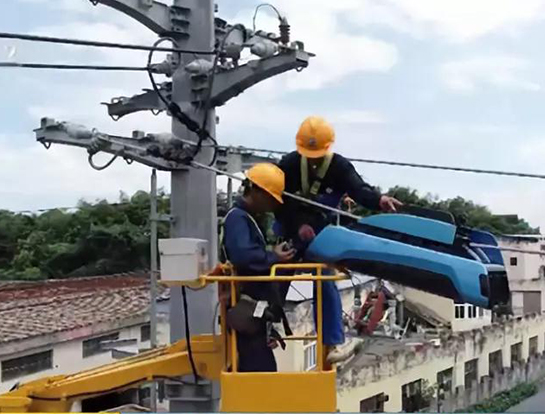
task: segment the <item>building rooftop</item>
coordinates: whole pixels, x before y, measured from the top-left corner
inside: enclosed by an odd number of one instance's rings
[[[119,275],[30,282],[1,282],[0,287],[0,344],[28,339],[54,333],[69,331],[94,325],[100,323],[109,322],[142,315],[146,313],[149,307],[149,284],[146,276],[135,274],[119,274]]]
[[[313,297],[313,282],[309,281],[298,281],[292,283],[287,295],[287,301],[294,302],[300,302],[314,298]],[[376,280],[376,278],[365,275],[353,273],[351,280],[343,280],[336,282],[338,289],[341,290],[352,288],[356,285],[363,285],[372,281]]]

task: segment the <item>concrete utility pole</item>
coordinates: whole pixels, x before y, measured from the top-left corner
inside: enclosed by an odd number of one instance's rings
[[[213,54],[174,53],[164,62],[150,66],[150,72],[172,77],[172,81],[159,85],[159,90],[166,100],[176,103],[185,115],[200,125],[207,114],[206,131],[214,138],[216,119],[214,108],[222,105],[258,82],[293,69],[300,70],[308,66],[311,55],[305,51],[302,42],[290,42],[286,18],[279,15],[280,35],[250,30],[239,24],[233,26],[214,16],[215,6],[212,0],[174,0],[172,7],[153,0],[89,0],[95,5],[102,4],[120,11],[137,20],[163,38],[173,39],[177,49],[217,52],[219,59]],[[90,165],[99,170],[92,162],[92,156],[99,151],[107,152],[131,162],[135,160],[153,168],[171,172],[171,237],[188,237],[209,240],[210,268],[217,262],[217,215],[215,174],[205,170],[192,168],[181,160],[193,152],[199,137],[173,115],[172,134],[151,134],[135,131],[132,138],[109,135],[77,125],[44,118],[40,128],[36,130],[37,140],[48,147],[52,142],[88,148]],[[195,386],[189,378],[181,388],[178,381],[167,386],[167,397],[171,401],[170,411],[216,412],[219,398],[218,385],[201,382]],[[188,292],[188,316],[191,334],[211,333],[217,294],[216,288],[212,286],[202,290]],[[108,106],[108,115],[118,118],[141,110],[162,111],[168,108],[154,91],[149,89],[144,93],[130,97],[115,97]],[[171,341],[183,339],[185,331],[181,288],[172,288],[170,309]],[[240,171],[250,163],[263,158],[253,157],[249,154],[230,155],[225,169]],[[214,150],[209,139],[195,157],[196,161],[207,165],[212,158]],[[245,48],[258,58],[247,63],[239,64],[240,54]]]
[[[158,234],[157,229],[158,225],[157,198],[157,179],[156,170],[153,168],[151,177],[150,200],[150,273],[150,344],[152,349],[157,346],[157,286],[158,264],[157,255],[158,257]],[[157,385],[154,381],[151,388],[150,397],[151,402],[150,407],[153,413],[157,411]]]

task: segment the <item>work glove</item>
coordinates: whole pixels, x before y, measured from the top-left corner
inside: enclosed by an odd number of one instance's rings
[[[314,239],[316,235],[313,228],[309,225],[308,224],[304,224],[299,228],[298,233],[298,235],[301,241],[305,242],[309,242]]]

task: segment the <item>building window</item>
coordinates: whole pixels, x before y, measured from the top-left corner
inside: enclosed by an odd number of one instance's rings
[[[469,305],[468,310],[468,318],[476,318],[477,316],[477,307],[475,306]]]
[[[316,366],[316,342],[314,341],[304,347],[304,370],[306,371],[314,369]]]
[[[141,341],[142,342],[150,341],[151,335],[151,329],[150,324],[148,324],[140,327],[140,331]]]
[[[479,318],[483,318],[484,316],[484,309],[479,307],[478,309],[479,313]]]
[[[381,393],[369,398],[360,401],[360,413],[384,413],[384,402],[388,401],[389,397],[383,393]]]
[[[536,356],[538,353],[538,337],[536,336],[529,338],[529,356]]]
[[[84,358],[99,354],[110,352],[108,350],[104,350],[101,345],[101,342],[119,340],[119,332],[111,334],[89,339],[83,341],[82,357]]]
[[[545,244],[542,244],[540,247],[541,250],[544,251],[545,251]]]
[[[468,361],[465,363],[465,367],[464,384],[465,389],[470,389],[473,383],[477,381],[478,379],[478,362],[477,358],[472,360]]]
[[[513,266],[517,266],[517,258],[515,257],[511,257],[510,260],[510,265]]]
[[[545,266],[540,266],[539,271],[539,278],[545,278]]]
[[[511,346],[511,368],[513,368],[516,363],[521,362],[522,358],[522,341],[518,343]]]
[[[402,412],[414,412],[419,411],[427,407],[422,395],[422,381],[420,378],[419,380],[406,384],[402,386]]]
[[[496,375],[501,373],[503,369],[502,350],[498,350],[489,354],[489,376],[492,377],[496,376]]]
[[[25,356],[2,361],[1,366],[1,380],[6,381],[48,370],[53,368],[53,351],[51,350],[50,350]]]
[[[445,392],[450,392],[452,391],[453,377],[453,367],[448,369],[437,373],[437,384],[440,394],[443,394]]]
[[[464,319],[465,317],[465,307],[467,307],[463,304],[456,304],[455,307],[455,318],[458,319]]]

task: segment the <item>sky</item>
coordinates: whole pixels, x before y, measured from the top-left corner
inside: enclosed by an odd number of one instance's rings
[[[328,119],[336,129],[335,151],[347,156],[544,174],[545,144],[545,63],[541,40],[545,35],[545,0],[333,0],[276,0],[272,3],[289,18],[293,39],[303,41],[307,50],[317,54],[303,72],[291,71],[256,85],[218,109],[217,139],[221,143],[293,151],[297,127],[307,115],[320,115]],[[119,96],[131,96],[150,86],[146,73],[74,72],[0,69],[0,208],[18,211],[75,205],[80,200],[117,199],[120,191],[130,194],[149,189],[150,168],[118,161],[105,171],[97,172],[89,167],[84,150],[56,145],[47,151],[35,141],[34,130],[44,116],[97,128],[103,132],[130,136],[132,131],[169,132],[170,120],[164,115],[137,113],[113,122],[102,103]],[[545,182],[538,180],[360,164],[356,166],[366,181],[384,189],[395,185],[408,186],[443,198],[461,196],[489,207],[496,214],[518,214],[532,225],[545,228],[545,215],[541,210],[545,192]],[[121,42],[153,44],[156,35],[126,15],[104,6],[94,6],[87,0],[2,0],[0,31]],[[147,53],[27,42],[0,39],[0,61],[145,65]],[[258,2],[247,0],[217,0],[219,17],[251,27],[253,11]],[[270,10],[263,8],[257,18],[258,28],[277,32],[277,20]],[[159,185],[169,191],[169,175],[159,172]],[[97,155],[97,162],[108,159],[108,155]]]

